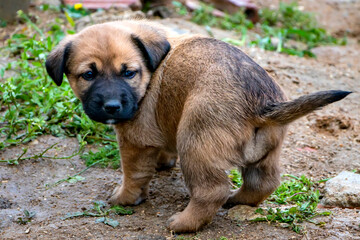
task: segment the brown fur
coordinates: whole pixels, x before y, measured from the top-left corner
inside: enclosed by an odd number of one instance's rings
[[[347,95],[331,100],[330,93],[325,94],[330,99],[319,101],[324,95],[311,96],[299,101],[286,102],[286,98],[277,83],[258,65],[239,49],[217,40],[198,36],[174,36],[161,26],[142,21],[126,21],[96,25],[66,39],[50,55],[47,62],[48,72],[58,85],[62,83],[58,76],[62,66],[76,95],[80,98],[87,92],[92,83],[81,79],[80,74],[88,69],[89,64],[95,62],[98,69],[110,75],[120,71],[122,64],[143,70],[134,79],[128,80],[128,84],[135,90],[139,101],[139,109],[133,119],[115,125],[122,158],[123,180],[121,186],[115,189],[110,200],[111,204],[131,205],[138,204],[147,197],[149,182],[157,167],[174,165],[174,159],[178,154],[186,185],[191,193],[191,200],[185,210],[172,216],[169,220],[169,228],[177,232],[196,231],[205,224],[210,222],[220,207],[227,202],[231,204],[246,204],[256,206],[270,195],[279,184],[279,154],[286,132],[286,124],[311,111]],[[226,171],[235,166],[241,169],[244,183],[240,190],[231,195]],[[142,43],[152,56],[155,62],[144,61],[146,57]],[[130,41],[133,35],[138,37],[140,42]],[[171,46],[170,52],[165,51],[167,41]],[[64,49],[71,44],[69,53]]]

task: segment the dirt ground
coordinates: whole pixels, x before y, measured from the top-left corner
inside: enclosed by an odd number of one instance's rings
[[[176,168],[169,171],[158,172],[151,182],[149,199],[141,205],[134,207],[135,214],[127,216],[111,216],[121,224],[116,228],[95,222],[95,218],[80,218],[61,220],[67,213],[90,209],[94,200],[106,201],[115,186],[120,183],[122,174],[120,170],[106,169],[94,167],[82,174],[85,180],[74,183],[65,182],[48,189],[45,184],[50,184],[74,174],[85,168],[84,161],[77,156],[69,160],[40,159],[23,161],[17,166],[0,164],[0,239],[170,239],[178,237],[166,229],[166,220],[174,213],[183,210],[189,201],[189,196],[185,187],[180,169]],[[317,59],[299,58],[266,51],[256,48],[241,48],[264,68],[277,80],[291,99],[312,92],[328,89],[336,89],[349,90],[355,92],[342,101],[338,102],[298,120],[290,126],[281,157],[282,172],[299,176],[303,174],[317,180],[333,177],[344,170],[360,169],[360,47],[358,40],[350,39],[348,46],[327,46],[316,49]],[[360,209],[333,208],[331,216],[318,219],[327,223],[321,227],[310,223],[305,225],[306,235],[299,235],[288,229],[274,224],[263,223],[235,222],[227,218],[227,209],[220,209],[213,221],[201,231],[195,234],[186,234],[181,236],[203,239],[217,239],[222,236],[232,239],[360,239]],[[42,151],[55,143],[59,143],[56,148],[49,151],[46,155],[68,156],[78,149],[77,140],[72,138],[58,138],[51,136],[42,136],[27,145],[29,149],[28,155],[33,155]],[[207,33],[203,28],[179,19],[160,20],[163,24],[196,33]],[[22,151],[22,146],[10,148],[0,152],[0,159],[15,159]],[[25,225],[21,225],[16,222],[17,218],[23,215],[23,209],[37,213],[32,221]],[[223,31],[215,31],[215,36],[223,37],[232,35]],[[360,1],[344,1],[348,4],[352,3],[357,7]],[[319,16],[324,17],[328,13],[319,11]]]

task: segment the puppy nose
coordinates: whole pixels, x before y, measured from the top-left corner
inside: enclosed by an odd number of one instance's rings
[[[116,100],[111,100],[107,101],[104,105],[104,108],[107,113],[112,114],[113,114],[121,110],[121,105],[120,101]]]

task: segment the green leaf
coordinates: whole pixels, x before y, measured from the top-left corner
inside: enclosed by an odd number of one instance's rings
[[[130,215],[134,213],[134,210],[130,208],[125,208],[121,206],[116,205],[112,207],[111,206],[110,210],[119,215]]]
[[[255,210],[255,213],[264,214],[264,210],[261,208],[259,208]]]
[[[102,217],[97,219],[94,221],[97,223],[104,223],[105,221],[105,217]]]
[[[65,9],[64,11],[65,15],[66,18],[69,23],[72,27],[75,27],[75,23],[73,19],[70,15],[68,11],[68,10]]]
[[[83,212],[76,212],[72,213],[68,213],[64,216],[66,217],[60,218],[63,220],[71,218],[86,216],[87,215]]]
[[[108,225],[113,227],[114,228],[118,226],[119,224],[119,222],[115,220],[109,218],[105,218],[104,223]]]
[[[70,177],[67,181],[67,182],[72,183],[76,183],[76,182],[85,180],[85,178],[81,176],[77,175],[78,176]]]
[[[297,207],[292,207],[288,210],[289,212],[289,214],[293,214],[297,213]]]

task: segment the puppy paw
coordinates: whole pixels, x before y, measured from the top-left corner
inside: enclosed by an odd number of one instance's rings
[[[170,159],[166,162],[158,163],[158,166],[156,168],[157,171],[162,171],[170,169],[176,166],[176,160],[178,159],[174,158],[171,158],[173,159]]]
[[[232,192],[225,204],[224,203],[223,208],[228,209],[234,207],[236,205],[237,205],[241,203],[241,201],[239,201],[239,199],[237,195],[237,193],[239,192],[236,191]]]
[[[223,208],[228,209],[237,205],[246,205],[254,207],[256,207],[265,199],[257,197],[253,197],[255,194],[253,196],[249,194],[243,194],[242,192],[238,191],[232,193],[226,202],[223,206]]]
[[[210,221],[206,221],[202,220],[190,215],[184,211],[183,212],[179,212],[170,217],[167,223],[168,228],[173,231],[178,233],[185,232],[195,232],[201,228],[204,225]]]
[[[129,205],[137,205],[145,201],[146,197],[146,193],[143,192],[145,191],[128,191],[121,186],[119,186],[114,189],[112,195],[108,201],[111,205],[124,205],[122,206]]]

